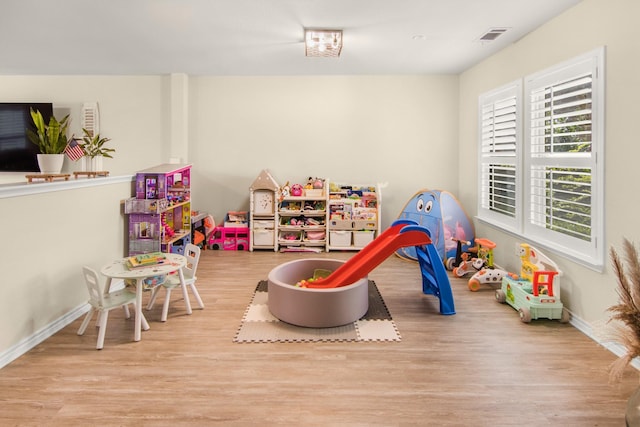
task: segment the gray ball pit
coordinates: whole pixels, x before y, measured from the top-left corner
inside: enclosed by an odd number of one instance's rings
[[[268,276],[268,306],[271,313],[277,318],[285,322],[298,326],[318,328],[334,327],[352,323],[365,315],[368,309],[368,280],[366,276],[354,283],[341,287],[325,289],[304,288],[295,286],[296,282],[313,277],[314,269],[325,269],[334,271],[345,262],[340,260],[311,258],[291,261],[280,265],[272,270]]]

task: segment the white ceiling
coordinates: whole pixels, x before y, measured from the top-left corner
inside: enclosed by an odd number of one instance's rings
[[[181,73],[192,75],[346,75],[391,74],[458,74],[512,43],[581,0],[147,0],[0,0],[0,75],[92,75],[139,75]],[[340,58],[308,58],[304,56],[303,31],[304,27],[344,29],[344,46]],[[509,27],[508,31],[492,43],[481,43],[479,38],[492,27]]]

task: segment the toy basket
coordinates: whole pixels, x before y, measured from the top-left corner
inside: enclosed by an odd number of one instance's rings
[[[320,241],[325,240],[326,236],[326,235],[325,231],[306,231],[305,239],[309,241]]]

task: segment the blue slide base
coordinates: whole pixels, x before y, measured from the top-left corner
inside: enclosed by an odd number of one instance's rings
[[[440,301],[440,314],[449,315],[455,314],[455,310],[452,292],[448,275],[436,249],[433,245],[416,246],[423,284],[423,293],[437,296]]]

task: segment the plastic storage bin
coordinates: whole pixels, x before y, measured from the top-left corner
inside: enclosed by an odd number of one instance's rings
[[[353,228],[360,230],[374,230],[377,228],[377,224],[376,220],[355,220],[353,226]]]
[[[306,231],[305,232],[305,241],[324,241],[326,237],[326,234],[324,230],[308,230]]]
[[[253,228],[256,229],[273,229],[275,224],[274,225],[275,221],[273,220],[254,220],[253,223]]]
[[[330,221],[329,226],[331,229],[340,230],[347,230],[352,229],[354,224],[352,220],[333,219],[331,220]]]
[[[253,243],[254,246],[273,246],[275,241],[275,233],[273,229],[254,229],[252,233]]]
[[[370,231],[353,231],[353,247],[361,248],[365,246],[373,240],[374,232]]]
[[[338,231],[331,231],[329,236],[330,240],[330,245],[338,247],[346,247],[351,246],[352,231],[336,230]]]

